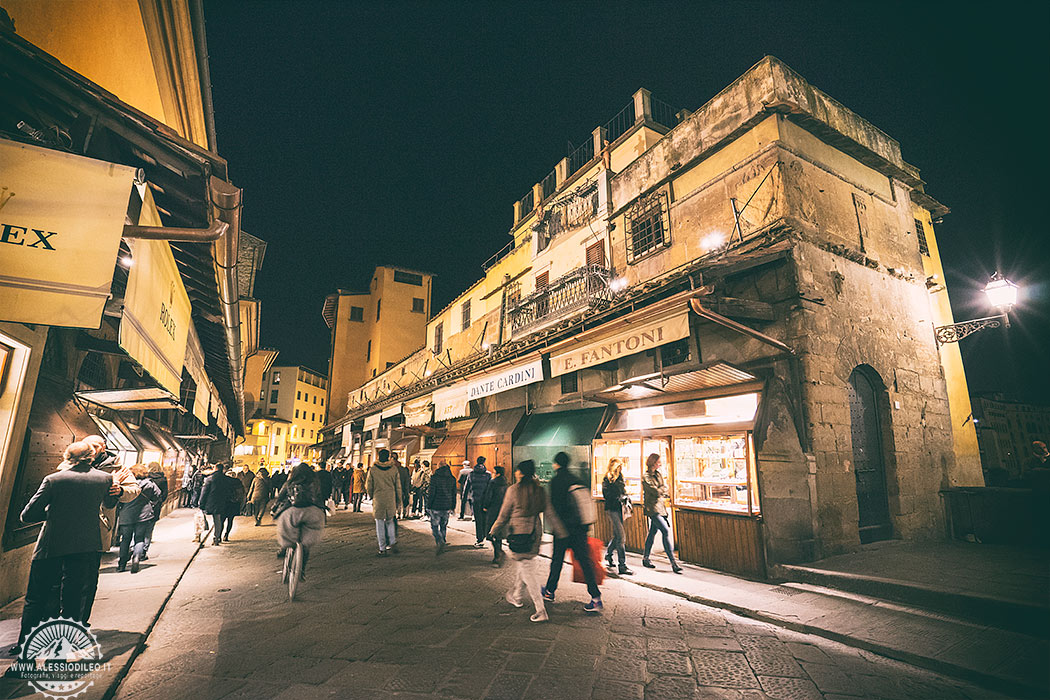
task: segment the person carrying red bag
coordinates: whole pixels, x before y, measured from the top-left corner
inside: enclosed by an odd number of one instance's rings
[[[597,573],[596,559],[592,555],[588,540],[589,527],[596,519],[596,510],[588,489],[573,478],[568,469],[569,457],[565,452],[558,452],[554,458],[555,473],[550,483],[550,501],[545,516],[554,534],[554,541],[550,572],[546,585],[540,590],[545,601],[553,602],[563,563],[566,550],[571,548],[575,560],[579,565],[590,596],[590,602],[583,607],[585,613],[599,614],[603,608]]]

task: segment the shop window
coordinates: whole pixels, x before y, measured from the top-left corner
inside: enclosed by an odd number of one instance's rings
[[[592,471],[592,489],[595,497],[602,497],[602,483],[613,458],[620,460],[627,493],[633,502],[640,505],[642,497],[642,483],[645,461],[650,454],[658,454],[662,460],[661,472],[667,478],[667,465],[670,459],[670,449],[668,440],[661,438],[638,438],[617,440],[599,440],[594,443],[594,467]]]
[[[423,276],[419,274],[407,272],[399,270],[394,270],[394,281],[415,286],[423,286]]]
[[[568,394],[573,394],[578,392],[578,372],[571,372],[566,374],[561,375],[561,392],[563,395]]]
[[[357,306],[350,306],[349,320],[352,322],[363,322],[363,316],[364,308]]]
[[[276,403],[278,400],[278,390],[272,390],[271,393],[270,399],[270,403]]]
[[[926,236],[922,220],[916,219],[914,221],[918,244],[919,251],[921,255],[929,257],[930,253]]]
[[[626,214],[625,226],[628,233],[625,237],[628,263],[632,263],[660,249],[671,245],[666,198],[666,192],[659,191],[639,199]]]
[[[422,298],[413,298],[412,303],[412,312],[417,313],[425,313],[425,300]]]
[[[673,487],[673,498],[676,506],[700,508],[727,511],[745,514],[755,514],[759,512],[753,456],[748,435],[744,433],[734,434],[675,438],[673,444],[675,460]]]
[[[471,323],[471,303],[469,299],[464,301],[461,308],[462,324],[461,330],[465,331],[468,329]]]
[[[433,352],[435,354],[442,352],[443,346],[443,323],[439,323],[435,326]]]
[[[660,347],[661,367],[667,367],[672,366],[686,362],[690,359],[689,346],[689,341],[687,337],[664,345]]]

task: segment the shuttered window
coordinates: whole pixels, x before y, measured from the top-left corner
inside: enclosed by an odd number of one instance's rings
[[[600,241],[586,247],[586,265],[593,266],[605,267],[606,261],[604,247],[604,243]]]

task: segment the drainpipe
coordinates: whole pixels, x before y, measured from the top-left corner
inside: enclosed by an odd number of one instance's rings
[[[216,218],[208,228],[200,229],[173,227],[125,225],[121,237],[129,239],[139,239],[160,240],[203,243],[215,241],[223,237],[229,229],[229,224]]]
[[[210,189],[213,204],[219,209],[219,218],[228,225],[227,231],[212,244],[218,282],[219,298],[223,317],[232,384],[241,428],[245,425],[239,306],[239,294],[236,274],[242,191],[231,184],[212,175]]]
[[[201,94],[208,146],[210,151],[217,154],[214,108],[211,89],[210,70],[204,21],[203,0],[190,0],[189,5],[190,21],[191,21]]]

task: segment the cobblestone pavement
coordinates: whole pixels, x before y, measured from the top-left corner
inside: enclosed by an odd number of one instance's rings
[[[1003,696],[820,638],[791,632],[617,580],[607,580],[603,588],[605,611],[602,616],[584,616],[585,588],[570,582],[571,568],[566,565],[549,623],[531,624],[528,607],[516,610],[503,600],[511,572],[489,566],[490,550],[474,551],[466,534],[450,532],[451,550],[437,558],[427,523],[409,522],[400,527],[401,554],[376,558],[375,531],[371,515],[339,512],[330,519],[323,543],[315,551],[300,599],[289,603],[280,582],[272,525],[254,528],[248,518],[238,518],[231,543],[199,552],[115,697],[131,700],[236,698],[306,700],[325,698],[383,700],[394,698],[669,700],[689,698],[814,700],[883,699],[962,700]]]

